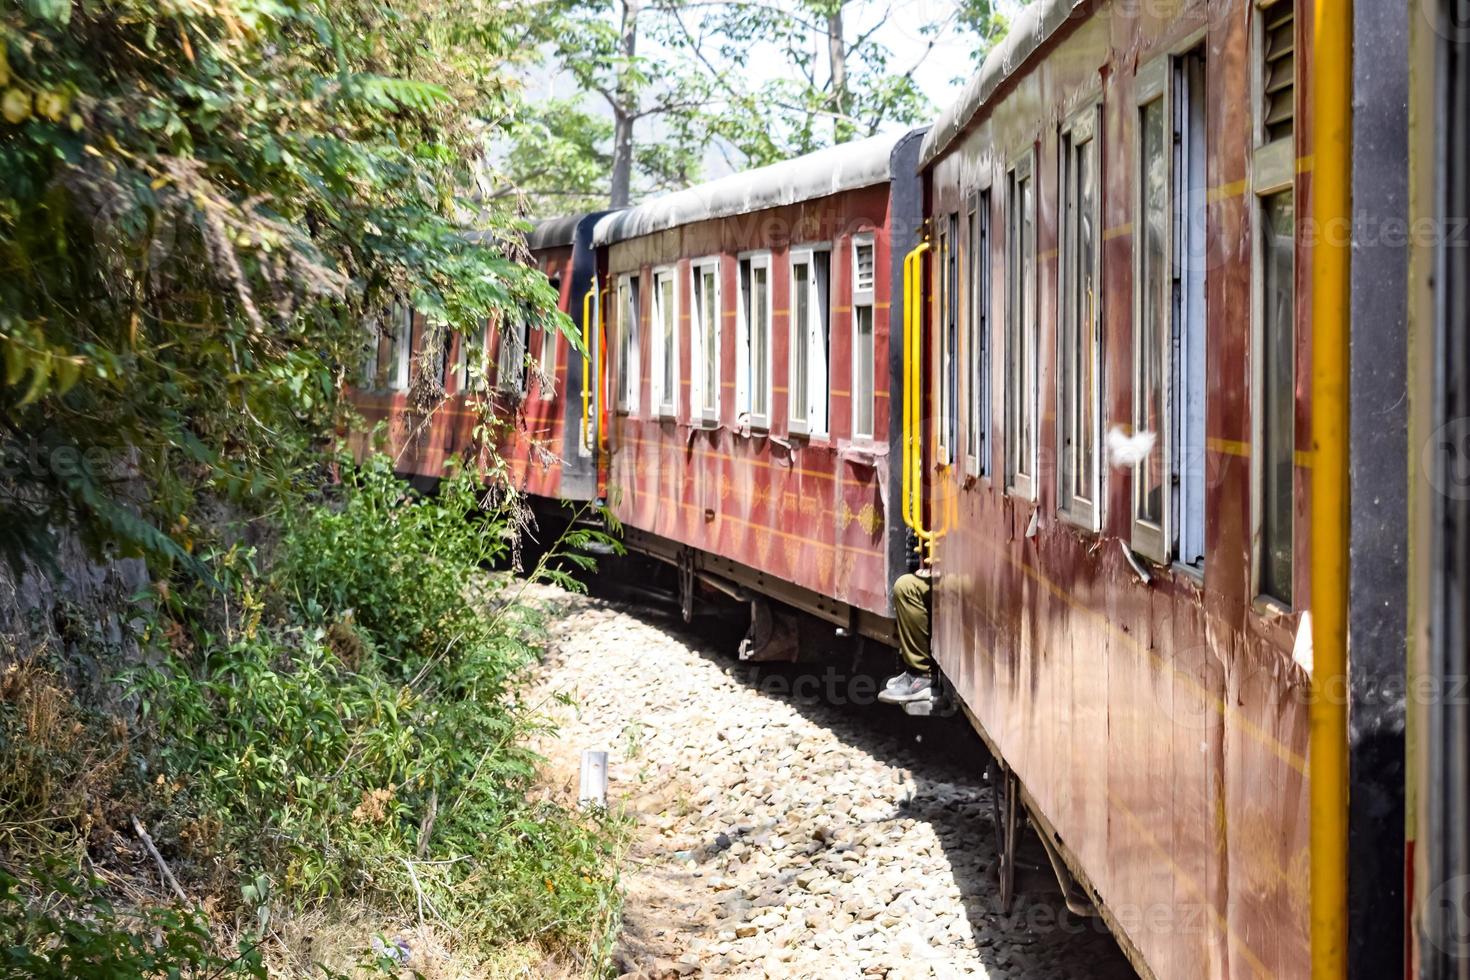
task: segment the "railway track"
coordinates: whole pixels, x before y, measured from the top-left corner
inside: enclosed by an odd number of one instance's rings
[[[554,650],[532,696],[570,693],[576,707],[561,709],[557,738],[543,747],[554,789],[575,795],[579,752],[585,748],[609,750],[609,801],[635,818],[634,840],[623,873],[626,891],[624,925],[616,950],[617,967],[630,976],[914,977],[1129,978],[1135,975],[1100,921],[1069,915],[1040,845],[1031,837],[1013,909],[1003,914],[996,898],[990,789],[983,777],[986,750],[962,719],[914,719],[872,701],[879,658],[869,658],[852,671],[841,661],[778,665],[741,664],[736,657],[741,631],[738,621],[706,615],[685,627],[673,605],[546,593],[557,609]]]

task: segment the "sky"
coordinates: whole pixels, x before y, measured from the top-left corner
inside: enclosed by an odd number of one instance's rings
[[[918,64],[913,77],[935,107],[935,112],[956,98],[974,67],[970,52],[972,40],[953,30],[930,39],[919,31],[920,25],[943,22],[953,16],[956,0],[853,0],[845,9],[845,32],[849,41],[876,25],[888,13],[878,37],[891,53],[890,68],[898,73]],[[783,51],[772,44],[767,52],[756,49],[749,58],[745,84],[754,89],[769,80],[792,74]],[[575,82],[568,76],[546,75],[529,81],[531,98],[570,94]],[[730,161],[716,149],[705,158],[702,178],[711,179],[730,171]],[[1002,12],[1013,18],[1022,0],[997,0]],[[607,106],[595,95],[586,104],[595,111],[604,112]],[[619,6],[609,1],[609,16],[616,16]],[[908,125],[894,124],[894,131],[907,129]],[[814,36],[813,46],[822,42]]]

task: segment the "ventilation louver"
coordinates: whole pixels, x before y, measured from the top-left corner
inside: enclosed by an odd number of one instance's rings
[[[1262,139],[1267,143],[1290,137],[1293,131],[1294,109],[1294,0],[1277,0],[1260,8],[1263,25],[1261,51],[1262,107]]]

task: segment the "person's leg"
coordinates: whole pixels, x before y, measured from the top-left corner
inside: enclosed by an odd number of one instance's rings
[[[916,674],[929,675],[933,664],[930,654],[930,579],[909,572],[898,579],[892,589],[900,654],[908,670]]]

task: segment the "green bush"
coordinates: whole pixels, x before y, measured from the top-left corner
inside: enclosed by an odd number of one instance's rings
[[[265,930],[272,909],[320,904],[344,897],[421,914],[487,946],[502,941],[534,941],[554,950],[600,953],[617,910],[609,863],[615,827],[599,818],[528,800],[536,765],[525,740],[538,729],[535,711],[515,698],[512,680],[534,660],[538,617],[512,592],[516,582],[484,570],[506,552],[508,519],[503,511],[482,508],[481,490],[468,474],[448,479],[436,497],[417,496],[380,459],[346,469],[333,500],[286,519],[283,535],[259,570],[250,554],[236,551],[214,563],[235,607],[222,628],[166,620],[156,626],[166,652],[160,662],[129,677],[156,744],[160,783],[172,788],[162,825],[187,846],[180,858],[199,876],[220,865],[248,885],[241,902]]]
[[[156,909],[134,916],[121,915],[100,895],[104,884],[98,880],[77,881],[45,871],[23,889],[19,880],[0,870],[0,977],[33,980],[117,980],[135,977],[215,978],[267,976],[257,951],[247,944],[232,959],[219,956],[206,923],[199,915],[170,909]],[[30,893],[37,885],[46,889],[46,901],[36,901]]]

